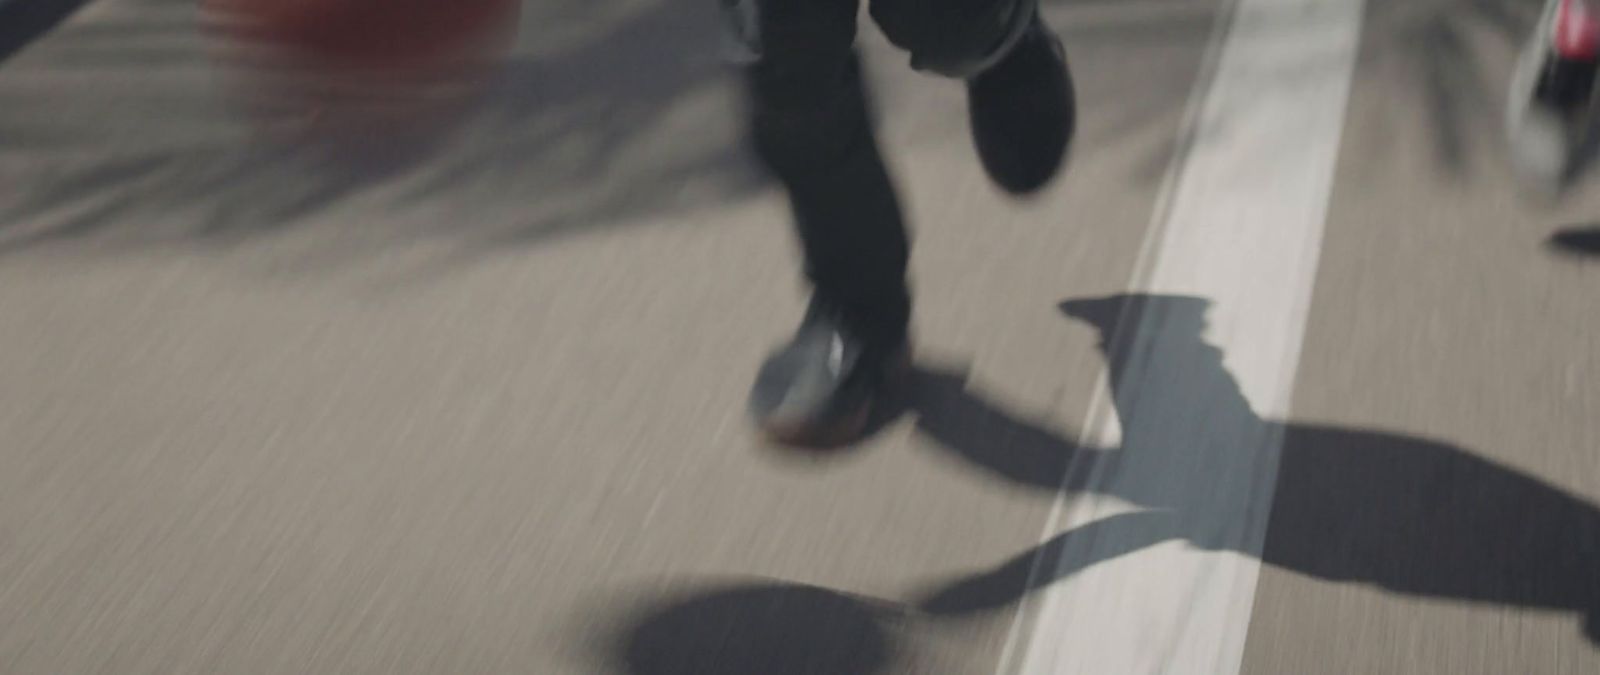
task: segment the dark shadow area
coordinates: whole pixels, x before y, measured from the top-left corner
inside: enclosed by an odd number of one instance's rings
[[[1548,246],[1556,252],[1565,255],[1586,258],[1600,257],[1600,226],[1589,225],[1587,226],[1575,226],[1562,229],[1551,236],[1547,242]]]
[[[945,421],[923,414],[922,426],[955,453],[1000,476],[1030,487],[1052,488],[1075,456],[1112,474],[1168,421],[1144,416],[1133,402],[1151,393],[1129,389],[1130,355],[1140,354],[1139,367],[1171,369],[1185,374],[1186,397],[1204,406],[1207,420],[1227,420],[1228,429],[1245,423],[1245,435],[1282,434],[1283,448],[1263,562],[1324,580],[1368,584],[1401,594],[1535,609],[1573,611],[1584,617],[1591,638],[1600,641],[1600,509],[1535,478],[1446,443],[1399,434],[1308,424],[1285,424],[1257,418],[1223,365],[1221,352],[1202,341],[1208,302],[1193,297],[1127,296],[1063,303],[1063,312],[1100,330],[1125,439],[1121,448],[1083,449],[961,394],[946,394]],[[1198,506],[1176,502],[1168,492],[1135,488],[1115,495],[1150,509],[1084,525],[990,570],[939,588],[922,603],[925,609],[944,616],[1007,606],[1029,591],[1097,563],[1167,540],[1181,540],[1205,550],[1234,547],[1211,528],[1197,528],[1184,516]],[[1156,340],[1114,329],[1125,311],[1161,326]],[[1235,452],[1233,446],[1196,443],[1187,453]],[[1039,578],[1029,579],[1035,557],[1044,557]],[[1080,541],[1099,541],[1096,547],[1073,546]]]
[[[869,675],[884,672],[897,661],[898,649],[890,628],[899,610],[820,588],[776,582],[710,588],[645,609],[632,624],[625,626],[607,657],[623,672],[635,675]]]
[[[1054,491],[1063,488],[1063,480],[1075,462],[1092,461],[1098,450],[1084,448],[1060,437],[1045,427],[1013,416],[969,389],[966,374],[957,371],[922,368],[916,374],[906,410],[915,417],[917,430],[936,441],[939,448],[951,452],[965,462],[1003,481],[1037,489]]]
[[[46,34],[87,4],[90,0],[0,0],[0,63],[4,63],[8,58],[22,50],[34,41]]]

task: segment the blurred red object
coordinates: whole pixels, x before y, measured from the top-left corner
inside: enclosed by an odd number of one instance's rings
[[[312,133],[288,137],[301,140],[357,141],[371,145],[374,151],[389,152],[402,142],[425,140],[447,133],[468,116],[515,45],[521,13],[521,0],[201,0],[202,18],[212,37],[230,98],[241,111],[269,130]]]
[[[515,31],[521,0],[204,0],[205,7],[217,17],[229,35],[309,66],[349,70],[433,70],[463,65],[495,55]]]

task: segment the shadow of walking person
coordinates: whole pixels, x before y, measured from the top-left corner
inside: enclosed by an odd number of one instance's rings
[[[1089,522],[987,570],[948,581],[904,605],[780,582],[716,588],[646,611],[618,650],[631,675],[687,673],[818,673],[866,675],[900,667],[911,654],[895,640],[896,630],[929,622],[978,617],[1097,564],[1167,542],[1255,556],[1269,564],[1331,582],[1368,584],[1405,595],[1580,614],[1590,641],[1600,646],[1600,509],[1535,478],[1446,443],[1394,433],[1267,420],[1253,411],[1218,349],[1204,341],[1208,303],[1198,298],[1136,295],[1063,302],[1063,312],[1098,329],[1122,436],[1118,447],[1087,447],[1001,409],[970,389],[961,373],[919,369],[903,410],[935,445],[997,479],[1040,491],[1089,491],[1125,500],[1139,508]],[[1276,460],[1276,488],[1264,544],[1238,523],[1262,515],[1234,485],[1242,484],[1205,467],[1237,467]],[[1134,471],[1141,480],[1089,480]],[[1124,329],[1124,317],[1138,317],[1137,330]]]
[[[1600,645],[1600,509],[1537,479],[1445,443],[1398,434],[1305,424],[1284,424],[1258,418],[1223,363],[1222,352],[1204,342],[1206,300],[1170,296],[1117,296],[1063,303],[1062,311],[1099,329],[1123,434],[1120,448],[1084,449],[1062,440],[1025,443],[1019,459],[977,449],[982,438],[965,438],[935,421],[923,425],[960,455],[1022,483],[1042,487],[1048,478],[1032,471],[1052,471],[1059,480],[1072,456],[1081,456],[1103,473],[1164,471],[1160,466],[1140,465],[1144,455],[1179,462],[1151,481],[1114,483],[1111,494],[1147,509],[1097,521],[1068,532],[989,571],[940,587],[920,604],[930,614],[953,615],[1007,606],[1031,591],[1103,561],[1165,541],[1182,540],[1198,548],[1259,555],[1264,562],[1329,581],[1367,583],[1402,594],[1539,609],[1580,612],[1589,638]],[[1228,528],[1204,526],[1220,517],[1245,517],[1240,496],[1203,491],[1170,489],[1173,481],[1195,480],[1194,467],[1220,459],[1219,453],[1247,451],[1277,436],[1283,440],[1266,544],[1259,552]],[[1149,406],[1151,398],[1174,396],[1192,404],[1184,419],[1153,417],[1143,411],[1177,409],[1170,405]],[[1174,385],[1157,392],[1140,385],[1149,369],[1170,369],[1180,376],[1161,380]],[[1123,314],[1142,317],[1147,331],[1118,331]],[[1208,439],[1187,441],[1180,435],[1200,427],[1212,433]],[[1097,489],[1074,477],[1069,488]],[[1033,458],[1056,457],[1049,467]],[[1216,432],[1232,436],[1217,443]]]

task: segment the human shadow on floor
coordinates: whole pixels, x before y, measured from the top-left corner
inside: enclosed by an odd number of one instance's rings
[[[1052,476],[1059,481],[1075,457],[1102,474],[1160,469],[1140,460],[1147,455],[1173,462],[1168,473],[1130,487],[1122,481],[1112,494],[1146,509],[1086,524],[994,568],[940,587],[923,601],[922,610],[941,616],[1005,607],[1027,593],[1101,562],[1166,541],[1181,540],[1197,548],[1260,555],[1263,562],[1324,580],[1369,584],[1402,594],[1583,614],[1590,639],[1600,645],[1600,509],[1533,477],[1445,443],[1400,434],[1309,424],[1289,424],[1258,418],[1225,366],[1222,352],[1202,340],[1208,303],[1198,298],[1135,295],[1065,302],[1063,312],[1099,330],[1123,437],[1120,448],[1082,448],[974,400],[956,400],[945,412],[922,410],[922,428],[962,457],[1020,484],[1048,488]],[[1225,453],[1262,453],[1276,436],[1283,442],[1267,539],[1260,553],[1241,545],[1235,530],[1215,523],[1245,517],[1249,499],[1170,487],[1176,481],[1195,481],[1207,466],[1241,466]],[[940,418],[951,409],[985,421],[989,431],[971,435],[971,423]],[[1127,311],[1153,330],[1115,331],[1117,321]],[[1075,476],[1068,487],[1079,490],[1092,488]],[[1036,557],[1044,560],[1032,576]]]
[[[904,670],[912,651],[894,640],[900,630],[948,620],[979,618],[1093,565],[1161,543],[1179,540],[1197,548],[1257,555],[1266,563],[1331,582],[1368,584],[1412,596],[1579,613],[1590,640],[1600,645],[1600,509],[1539,480],[1442,442],[1395,433],[1264,420],[1252,410],[1216,348],[1203,341],[1208,302],[1197,298],[1136,295],[1066,302],[1063,311],[1100,331],[1123,441],[1117,448],[1085,447],[1040,424],[1019,418],[972,391],[960,373],[920,369],[903,409],[935,446],[1003,482],[1043,491],[1101,489],[1084,476],[1133,471],[1149,478],[1134,488],[1121,481],[1109,493],[1143,508],[1082,525],[986,570],[941,583],[904,604],[856,597],[783,582],[714,587],[635,613],[613,655],[631,675],[694,673],[820,673],[858,675]],[[1205,468],[1267,461],[1277,439],[1282,449],[1266,543],[1259,552],[1231,525],[1251,516],[1247,495],[1183,489],[1185,483],[1205,479],[1219,486],[1229,482]],[[1118,329],[1123,316],[1138,318],[1140,330]],[[1254,453],[1243,462],[1225,453]]]

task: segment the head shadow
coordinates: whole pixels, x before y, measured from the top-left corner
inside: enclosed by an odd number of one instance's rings
[[[895,628],[905,616],[905,609],[872,599],[855,597],[827,589],[781,581],[751,580],[706,584],[690,592],[663,597],[645,605],[632,608],[600,656],[619,672],[641,675],[875,675],[903,662],[905,654]]]

